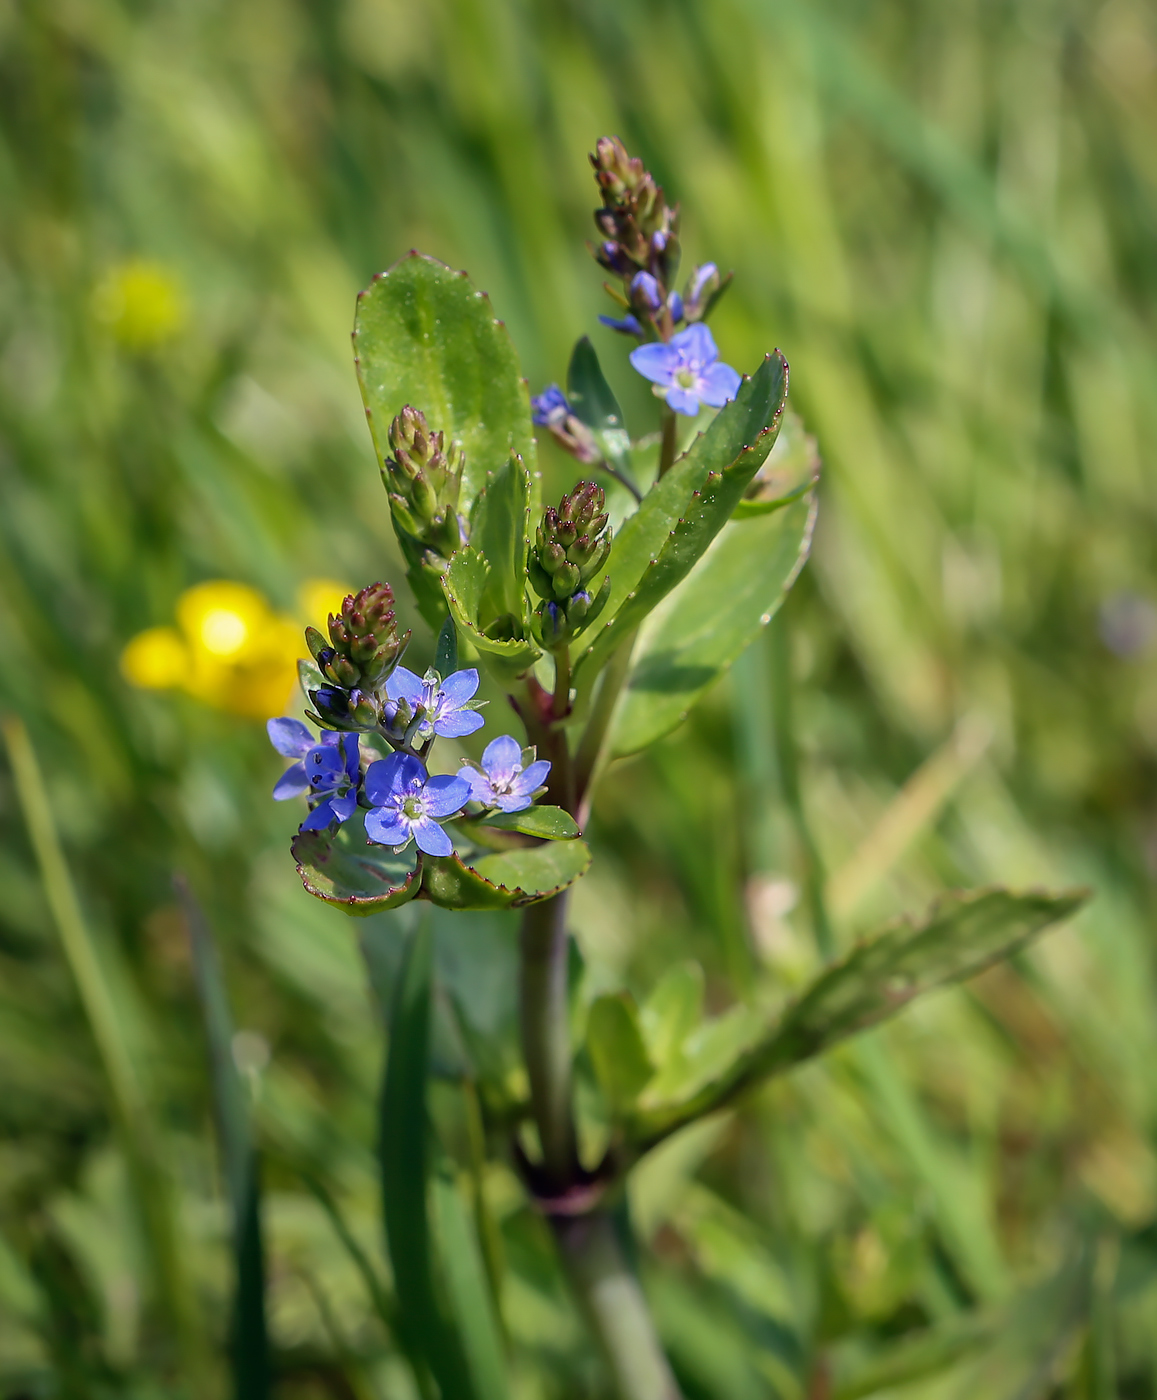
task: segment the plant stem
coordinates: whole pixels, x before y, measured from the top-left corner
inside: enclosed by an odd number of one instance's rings
[[[597,1210],[581,1217],[555,1217],[552,1223],[567,1275],[610,1370],[617,1400],[679,1400],[680,1392],[654,1327],[643,1293],[623,1254],[610,1216]]]
[[[629,492],[637,502],[642,502],[643,494],[639,488],[625,473],[614,466],[605,456],[599,464],[606,472]]]
[[[522,1044],[530,1085],[532,1110],[541,1142],[544,1176],[551,1191],[561,1193],[576,1180],[579,1170],[572,1105],[571,1043],[568,986],[568,946],[567,925],[568,891],[525,909],[521,932],[520,1007]]]
[[[585,825],[589,812],[594,782],[606,758],[605,747],[616,703],[628,673],[637,630],[626,636],[612,655],[606,667],[574,760],[574,778],[577,806],[576,818],[581,828]]]
[[[562,719],[570,710],[570,695],[571,673],[569,646],[565,644],[553,653],[556,671],[551,713],[555,720]]]
[[[661,444],[658,477],[662,478],[674,463],[677,447],[677,414],[665,404],[662,411]]]

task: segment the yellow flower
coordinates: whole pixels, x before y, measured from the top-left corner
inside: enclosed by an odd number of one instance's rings
[[[99,283],[93,295],[93,309],[96,317],[110,328],[117,341],[130,350],[140,352],[154,349],[170,340],[184,328],[187,320],[187,302],[183,286],[175,274],[160,264],[142,259],[134,258],[114,266]]]
[[[261,720],[286,712],[297,680],[297,659],[305,653],[301,624],[304,619],[324,628],[327,613],[339,610],[342,598],[350,590],[334,580],[309,579],[298,590],[299,619],[276,612],[259,590],[232,580],[212,580],[193,586],[181,595],[175,608],[177,626],[149,628],[131,639],[121,655],[121,672],[132,685],[154,689],[180,688],[212,707]]]

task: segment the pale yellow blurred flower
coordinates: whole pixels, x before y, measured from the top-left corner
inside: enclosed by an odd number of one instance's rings
[[[186,590],[175,605],[177,627],[153,627],[132,638],[121,653],[121,671],[129,682],[141,688],[162,689],[180,688],[213,707],[262,720],[286,712],[297,678],[297,660],[306,653],[301,630],[305,621],[324,628],[328,612],[339,610],[348,588],[331,579],[308,579],[297,590],[298,618],[275,612],[266,598],[251,586],[231,580],[210,580]]]
[[[187,299],[182,282],[176,273],[159,263],[139,258],[132,258],[114,266],[104,276],[93,293],[93,310],[98,320],[109,327],[117,341],[127,349],[140,352],[155,349],[180,333],[188,319]]]

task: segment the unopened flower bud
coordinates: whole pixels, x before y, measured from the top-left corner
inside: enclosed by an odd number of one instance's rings
[[[602,455],[591,429],[573,414],[563,391],[556,385],[551,385],[531,401],[533,423],[548,429],[558,445],[583,464],[599,461]]]
[[[308,629],[306,636],[311,652],[324,676],[338,686],[348,689],[359,686],[371,690],[377,688],[396,666],[409,640],[409,632],[400,638],[397,631],[392,592],[388,584],[377,582],[345,597],[339,615],[330,615],[328,623],[329,643],[314,629]]]
[[[335,686],[325,686],[309,692],[309,697],[317,713],[308,715],[324,728],[350,732],[362,731],[369,732],[377,728],[380,718],[380,706],[372,696],[357,688],[350,690]]]
[[[685,287],[683,297],[683,307],[686,318],[689,322],[701,320],[715,295],[722,285],[720,275],[716,264],[709,262],[694,269]]]
[[[643,315],[654,315],[662,308],[664,299],[661,288],[653,275],[644,271],[636,274],[630,285],[631,304],[634,310]]]
[[[528,575],[535,592],[547,602],[564,602],[581,589],[601,567],[610,552],[612,536],[604,506],[606,494],[596,483],[581,480],[571,492],[563,496],[557,509],[553,507],[547,509],[536,531],[535,544],[528,562]]]
[[[457,511],[464,461],[460,446],[455,443],[445,446],[443,433],[431,431],[423,413],[407,404],[391,423],[388,436],[394,455],[385,461],[382,471],[396,525],[413,539],[444,556],[452,554],[462,544],[462,527]]]

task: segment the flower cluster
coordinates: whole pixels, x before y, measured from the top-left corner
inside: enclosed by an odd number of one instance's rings
[[[607,283],[607,290],[627,314],[618,317],[600,316],[601,323],[641,341],[654,337],[664,342],[671,339],[679,325],[703,320],[726,286],[715,264],[710,262],[694,268],[681,295],[672,285],[679,264],[678,206],[668,206],[663,192],[640,159],[630,157],[619,138],[601,138],[590,158],[604,204],[593,216],[603,240],[591,249],[601,266],[621,277],[621,290]]]
[[[396,527],[418,547],[446,559],[468,540],[468,527],[458,508],[465,459],[459,443],[444,445],[444,432],[432,432],[423,413],[407,404],[392,422],[387,436],[394,455],[384,461],[382,473]]]
[[[563,495],[558,508],[548,507],[536,532],[535,543],[528,560],[528,579],[542,601],[535,613],[535,629],[543,646],[552,651],[568,642],[572,636],[595,619],[606,600],[609,589],[609,578],[593,597],[588,587],[606,561],[612,542],[603,488],[590,481],[580,481],[571,492]]]
[[[313,628],[306,633],[316,663],[331,684],[308,692],[318,712],[309,716],[322,730],[317,740],[300,720],[285,717],[269,720],[267,730],[274,749],[294,761],[273,788],[276,801],[305,795],[311,808],[300,829],[304,831],[335,831],[362,806],[368,840],[401,851],[413,840],[419,851],[430,856],[448,856],[454,845],[442,824],[471,811],[483,817],[487,811],[516,812],[530,805],[541,792],[551,766],[507,734],[489,743],[479,765],[466,760],[460,775],[430,775],[426,761],[437,737],[462,738],[485,724],[474,697],[480,684],[478,670],[466,667],[443,678],[432,668],[421,677],[396,663],[407,638],[397,639],[389,587],[376,583],[345,599],[340,616],[329,617],[329,642]],[[371,754],[366,770],[358,731],[375,734],[394,750],[384,759]],[[578,530],[567,527],[562,533],[580,553]],[[590,512],[580,508],[577,515],[591,524]]]

